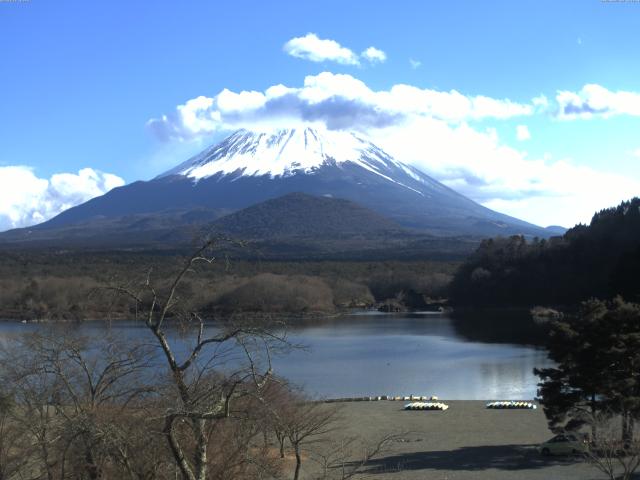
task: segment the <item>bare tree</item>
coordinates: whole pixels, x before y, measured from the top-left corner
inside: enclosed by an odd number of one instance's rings
[[[134,342],[108,335],[98,338],[83,338],[60,329],[22,336],[0,353],[0,374],[7,401],[0,404],[0,480],[24,467],[33,479],[91,479],[106,478],[155,479],[180,477],[191,480],[274,477],[279,467],[265,445],[257,449],[255,439],[260,433],[261,419],[256,416],[264,404],[263,391],[271,376],[271,353],[287,345],[283,338],[275,335],[261,325],[233,322],[211,326],[189,306],[189,291],[182,288],[182,281],[200,266],[212,263],[215,258],[205,255],[212,245],[210,241],[189,258],[168,284],[153,285],[151,271],[140,285],[114,285],[106,289],[131,302],[136,319],[142,320],[149,336]]]
[[[632,478],[635,472],[640,466],[640,441],[625,436],[625,429],[630,428],[626,425],[627,419],[621,419],[620,415],[605,412],[597,414],[592,420],[598,435],[590,441],[588,450],[585,454],[585,460],[604,474],[611,480],[628,480]]]
[[[287,440],[288,414],[296,408],[292,401],[292,391],[290,386],[286,380],[278,377],[273,377],[271,382],[266,386],[262,394],[259,406],[259,415],[263,438],[263,445],[268,448],[270,438],[274,436],[277,444],[278,455],[280,459],[285,459],[285,448]]]
[[[122,422],[125,416],[129,421],[134,410],[130,407],[136,400],[152,392],[153,388],[144,382],[150,356],[147,346],[130,346],[120,338],[118,342],[108,337],[90,340],[58,331],[48,331],[44,333],[28,334],[18,339],[13,349],[3,352],[2,363],[3,380],[12,386],[11,393],[17,406],[11,421],[21,426],[24,437],[33,448],[29,449],[22,448],[21,453],[33,471],[42,472],[34,477],[51,479],[68,477],[96,479],[102,477],[106,467],[114,462],[116,450],[121,453],[127,450],[128,443],[120,440],[129,438],[123,430],[130,422]]]
[[[55,412],[56,408],[50,404],[58,397],[57,393],[59,384],[20,349],[22,338],[18,340],[12,347],[3,349],[0,364],[2,368],[2,383],[10,388],[9,392],[15,406],[9,411],[11,421],[17,426],[26,443],[22,448],[17,446],[19,453],[34,472],[33,478],[46,478],[50,480],[57,478],[57,457],[56,452],[60,438],[61,422]]]
[[[373,457],[377,456],[402,434],[387,434],[374,441],[364,441],[360,436],[348,436],[340,434],[344,428],[340,414],[341,410],[338,405],[311,401],[300,392],[283,381],[276,383],[272,383],[265,397],[268,401],[266,414],[271,430],[277,441],[281,458],[285,457],[286,441],[295,455],[295,467],[292,479],[298,480],[302,472],[302,462],[305,457],[309,459],[316,465],[308,475],[317,480],[345,480],[353,478],[364,473],[367,465]]]
[[[303,452],[310,450],[319,443],[327,440],[327,435],[336,430],[339,410],[335,405],[330,405],[308,401],[304,398],[292,396],[289,406],[283,413],[287,416],[282,418],[282,425],[294,452],[296,461],[293,480],[299,479],[302,464]]]
[[[24,453],[30,446],[28,442],[25,442],[24,433],[21,427],[14,419],[15,414],[14,410],[16,406],[12,398],[8,395],[0,395],[0,480],[7,480],[13,477],[24,469],[27,463],[27,457]]]
[[[127,298],[136,319],[144,326],[142,339],[131,341],[108,334],[98,338],[86,338],[58,329],[22,336],[13,346],[0,353],[0,380],[6,389],[7,404],[0,402],[0,480],[21,470],[32,480],[46,480],[121,478],[135,480],[166,479],[203,480],[262,479],[279,477],[284,464],[267,441],[271,431],[276,436],[282,458],[288,443],[296,458],[294,480],[300,479],[303,458],[310,456],[321,466],[322,478],[354,478],[388,440],[369,445],[352,438],[332,444],[331,435],[338,427],[338,412],[334,406],[312,402],[272,376],[271,354],[291,348],[283,334],[276,334],[265,322],[232,321],[209,323],[189,305],[190,292],[182,289],[183,280],[214,261],[210,241],[190,257],[170,280],[155,280],[150,270],[141,283],[116,284],[106,289],[120,298]],[[24,440],[8,443],[13,437]]]
[[[163,432],[173,457],[184,479],[189,480],[204,480],[208,479],[209,451],[221,447],[214,434],[216,423],[237,416],[242,417],[245,413],[234,411],[234,403],[237,399],[249,396],[259,397],[271,374],[271,353],[283,340],[261,326],[226,323],[223,327],[208,326],[198,312],[192,311],[180,297],[179,290],[186,276],[195,272],[198,265],[208,265],[216,260],[210,252],[215,242],[209,241],[188,258],[166,288],[154,286],[151,271],[140,287],[115,285],[111,289],[133,300],[136,318],[144,322],[161,351],[168,374],[167,386],[170,400],[162,414]],[[190,341],[175,342],[167,333],[169,319],[179,321]]]
[[[367,466],[372,459],[382,453],[389,447],[390,443],[406,435],[406,433],[400,434],[387,434],[372,442],[366,442],[355,436],[337,439],[333,438],[325,443],[323,448],[313,449],[310,453],[310,458],[320,466],[320,473],[316,480],[347,480],[365,474]]]
[[[318,480],[350,479],[366,473],[367,466],[372,458],[378,455],[388,447],[390,443],[405,434],[386,434],[376,440],[364,441],[361,437],[341,435],[344,427],[340,413],[342,409],[335,403],[329,404],[310,400],[298,389],[283,379],[275,378],[265,390],[262,399],[262,427],[265,431],[265,446],[268,442],[268,437],[275,438],[279,456],[283,460],[286,456],[286,452],[290,449],[295,457],[294,479],[300,478],[302,471],[302,461],[306,458],[313,462],[314,467],[304,476]]]

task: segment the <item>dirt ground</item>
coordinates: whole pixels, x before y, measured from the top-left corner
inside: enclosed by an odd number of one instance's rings
[[[534,447],[552,436],[541,409],[531,410],[488,410],[483,401],[444,401],[451,407],[446,411],[403,411],[404,402],[394,401],[373,402],[352,402],[340,403],[345,435],[358,435],[372,442],[386,434],[403,432],[400,438],[392,442],[388,449],[367,465],[368,478],[383,480],[399,479],[458,480],[509,480],[604,479],[604,475],[578,458],[568,457],[542,457]]]

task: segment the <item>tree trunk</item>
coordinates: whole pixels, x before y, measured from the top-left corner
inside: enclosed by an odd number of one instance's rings
[[[590,405],[591,413],[591,417],[593,420],[591,423],[591,441],[593,442],[597,441],[597,435],[598,433],[596,417],[597,413],[595,393],[592,393]]]
[[[203,419],[196,419],[194,422],[194,430],[196,434],[197,443],[196,452],[195,463],[197,480],[206,480],[207,476],[207,456],[208,438],[206,432],[206,421]]]
[[[624,409],[621,414],[622,442],[624,448],[626,449],[630,447],[633,439],[633,420],[631,414],[628,410]]]
[[[282,432],[281,432],[277,429],[275,429],[275,434],[276,438],[278,441],[280,457],[282,459],[286,458],[285,457],[285,451],[284,447],[286,439],[286,435]]]
[[[46,441],[39,439],[41,448],[42,456],[45,465],[47,477],[47,480],[54,480],[55,476],[53,470],[54,465],[50,462],[48,449],[46,445]],[[64,478],[64,474],[65,460],[63,456],[62,461],[62,478]]]
[[[87,449],[85,452],[86,467],[85,469],[88,475],[89,479],[93,480],[97,480],[101,477],[101,473],[99,468],[94,461],[94,457],[90,449]]]
[[[296,466],[294,474],[293,480],[298,480],[301,466],[301,457],[300,453],[299,446],[297,443],[294,446],[295,455],[296,459]]]
[[[196,480],[196,478],[192,471],[190,466],[186,459],[183,451],[179,442],[175,436],[173,429],[173,419],[170,417],[166,417],[165,422],[164,433],[167,439],[175,461],[182,475],[183,479],[188,480]]]

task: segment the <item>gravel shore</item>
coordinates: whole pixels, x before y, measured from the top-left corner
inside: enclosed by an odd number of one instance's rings
[[[534,447],[552,437],[541,408],[534,410],[486,410],[484,401],[444,401],[451,407],[446,411],[404,411],[404,401],[378,401],[374,402],[351,402],[341,403],[341,415],[344,419],[344,435],[356,435],[373,442],[386,434],[403,432],[400,439],[392,442],[383,454],[369,463],[367,468],[371,478],[382,480],[392,479],[467,480],[483,479],[494,480],[535,480],[576,479],[584,480],[604,478],[596,469],[584,463],[580,458],[560,457],[547,458],[540,455]]]

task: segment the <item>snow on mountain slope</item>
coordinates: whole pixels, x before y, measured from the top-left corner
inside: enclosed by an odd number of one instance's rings
[[[188,177],[196,181],[216,175],[239,177],[253,176],[286,177],[300,173],[311,174],[323,166],[338,165],[348,162],[363,168],[385,179],[414,191],[422,195],[420,191],[392,177],[399,169],[418,182],[435,185],[430,179],[411,167],[395,160],[385,152],[370,142],[351,132],[320,130],[307,127],[298,129],[284,129],[266,132],[237,131],[222,142],[206,150],[171,170],[162,174],[159,178],[171,175],[180,175]]]
[[[204,209],[231,213],[265,201],[298,192],[318,197],[329,197],[348,200],[390,219],[401,226],[440,236],[464,235],[487,236],[521,234],[544,237],[551,234],[539,227],[491,210],[458,193],[415,168],[398,161],[357,133],[310,128],[299,128],[266,132],[237,131],[219,143],[150,181],[140,181],[112,190],[107,194],[66,211],[36,228],[58,228],[83,222],[138,215],[155,214],[159,217],[171,217],[171,212]]]

